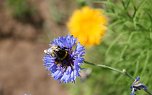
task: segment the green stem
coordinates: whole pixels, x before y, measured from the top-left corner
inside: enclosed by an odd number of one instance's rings
[[[143,90],[150,95],[152,95],[152,93],[148,90]]]
[[[105,65],[101,64],[96,64],[86,61],[84,61],[84,63],[95,66],[104,68],[109,69],[113,71],[115,71],[124,75],[125,75],[134,80],[134,79],[125,69],[121,70]]]
[[[109,69],[113,71],[115,71],[122,74],[127,76],[131,79],[134,80],[133,76],[128,73],[125,69],[121,70],[105,65],[101,64],[96,64],[86,61],[84,61],[84,63],[95,66],[104,68]],[[146,90],[143,90],[150,95],[152,95],[152,93],[150,91],[149,92],[147,88]]]
[[[137,32],[131,32],[127,41],[120,55],[119,60],[123,59],[123,57],[126,51],[129,46],[128,45],[131,41],[133,37]]]
[[[108,48],[105,55],[107,56],[109,53],[111,49],[114,45],[120,38],[122,35],[126,33],[127,32],[119,34],[119,36],[114,39],[112,43]]]

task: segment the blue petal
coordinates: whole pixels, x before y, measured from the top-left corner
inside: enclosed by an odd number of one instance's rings
[[[49,72],[50,71],[53,73],[57,71],[57,65],[53,65],[53,66],[49,68]]]
[[[140,79],[139,75],[138,77],[136,77],[135,81],[139,81]]]
[[[85,50],[83,46],[79,43],[78,42],[76,49],[77,52],[80,52]]]
[[[76,43],[76,39],[72,36],[68,35],[67,37],[66,35],[66,42],[68,43],[67,46],[68,48],[72,48],[75,44]]]
[[[55,80],[57,80],[62,76],[62,72],[59,70],[55,71],[57,72],[52,73],[52,77],[53,76]]]
[[[55,80],[60,80],[58,81],[66,83],[71,82],[75,82],[76,78],[77,77],[81,75],[79,73],[81,69],[80,66],[83,63],[84,59],[83,57],[85,53],[85,49],[84,48],[80,43],[76,44],[76,43],[77,39],[72,36],[68,35],[69,36],[59,37],[49,44],[51,45],[53,44],[59,46],[61,48],[66,48],[66,50],[67,50],[70,57],[71,58],[67,60],[63,60],[61,64],[61,65],[57,65],[55,61],[56,61],[54,57],[51,56],[46,54],[43,59],[44,63],[44,65],[52,74],[52,78],[53,76]],[[69,66],[64,67],[64,66],[62,67],[62,64],[65,64],[69,62],[67,61],[73,61],[74,65],[73,67]],[[76,45],[76,48],[72,48],[75,46]]]

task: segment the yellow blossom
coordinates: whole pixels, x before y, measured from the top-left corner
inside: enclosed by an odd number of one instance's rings
[[[74,37],[77,37],[80,43],[85,46],[90,46],[99,44],[101,41],[101,39],[104,35],[107,28],[106,26],[107,22],[107,19],[103,13],[104,12],[100,9],[94,9],[86,6],[81,9],[74,11],[74,12],[71,17],[68,23],[67,24],[69,31]]]

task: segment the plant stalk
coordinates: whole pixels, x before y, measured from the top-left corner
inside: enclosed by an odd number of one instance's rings
[[[111,67],[106,65],[100,64],[96,64],[86,61],[83,62],[86,63],[86,64],[95,66],[104,68],[109,69],[113,71],[115,71],[122,74],[127,76],[134,81],[135,79],[136,78],[132,78],[134,77],[128,73],[125,69],[121,70],[120,70],[116,68]],[[150,95],[152,95],[152,93],[150,91],[146,90],[143,90]]]

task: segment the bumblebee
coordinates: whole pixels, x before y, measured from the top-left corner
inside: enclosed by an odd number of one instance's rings
[[[50,45],[52,46],[48,49],[43,51],[47,54],[50,54],[51,56],[57,58],[55,59],[61,61],[64,60],[68,55],[68,50],[67,52],[66,48],[59,48],[61,47],[54,45]]]

